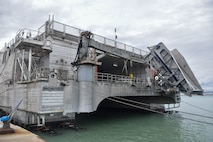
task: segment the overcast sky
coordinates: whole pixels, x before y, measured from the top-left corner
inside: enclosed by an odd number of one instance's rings
[[[23,28],[38,29],[47,20],[49,15],[55,15],[55,20],[73,26],[86,30],[90,30],[95,33],[114,39],[114,28],[117,29],[118,40],[142,49],[147,50],[146,47],[158,44],[159,42],[163,42],[169,50],[176,48],[184,56],[198,80],[206,91],[213,90],[213,7],[213,0],[62,0],[58,1],[44,0],[0,0],[0,48],[4,47],[4,43],[10,41],[15,35],[18,30]]]

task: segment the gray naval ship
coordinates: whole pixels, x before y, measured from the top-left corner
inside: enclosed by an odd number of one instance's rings
[[[142,50],[117,41],[61,23],[49,18],[38,30],[22,29],[18,31],[16,35],[0,52],[0,108],[8,113],[14,110],[18,103],[23,100],[12,119],[20,124],[42,126],[49,122],[68,120],[74,120],[76,114],[93,112],[97,110],[99,106],[103,104],[111,106],[110,100],[116,103],[130,104],[130,106],[140,106],[140,108],[153,110],[164,109],[164,106],[171,107],[178,107],[181,101],[180,91],[189,97],[193,94],[203,95],[203,91],[192,71],[182,55],[176,49],[169,51],[163,43],[148,47],[149,53]]]

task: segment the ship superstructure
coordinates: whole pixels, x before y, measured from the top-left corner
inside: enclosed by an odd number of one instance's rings
[[[25,125],[35,124],[39,126],[43,125],[47,122],[59,121],[69,119],[75,119],[75,113],[89,113],[97,110],[98,106],[108,98],[117,97],[134,100],[154,106],[168,104],[174,104],[174,106],[180,103],[180,91],[190,96],[195,93],[202,95],[203,91],[194,75],[183,57],[176,49],[170,52],[162,42],[149,48],[149,53],[142,50],[95,34],[88,31],[85,31],[50,19],[36,31],[25,29],[20,30],[15,37],[10,43],[5,45],[4,49],[0,53],[0,108],[8,112],[12,111],[19,101],[24,99],[13,119]]]

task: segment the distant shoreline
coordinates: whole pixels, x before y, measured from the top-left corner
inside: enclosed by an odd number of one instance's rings
[[[204,96],[213,96],[213,92],[204,92],[203,95]],[[191,96],[202,96],[202,95],[191,94],[193,95]],[[188,95],[182,94],[179,95],[183,96],[187,96]]]
[[[209,96],[213,95],[213,92],[204,92],[204,96]]]

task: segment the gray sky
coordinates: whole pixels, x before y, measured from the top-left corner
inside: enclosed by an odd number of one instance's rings
[[[0,0],[0,48],[3,48],[5,42],[9,42],[15,35],[18,30],[23,28],[38,29],[47,20],[49,15],[55,15],[55,20],[60,22],[86,30],[90,30],[95,33],[114,39],[114,28],[117,29],[118,40],[120,41],[142,49],[147,50],[146,47],[158,44],[159,42],[163,42],[170,50],[177,48],[187,61],[201,85],[206,91],[213,90],[213,7],[213,0],[62,0],[58,1],[48,0]]]

